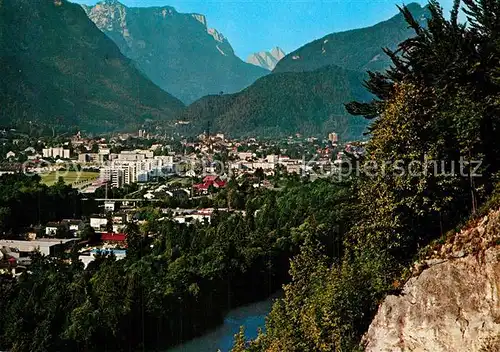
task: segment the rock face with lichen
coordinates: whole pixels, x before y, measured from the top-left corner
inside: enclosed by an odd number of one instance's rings
[[[209,94],[230,93],[236,92],[251,84],[269,71],[246,63],[236,56],[232,47],[227,39],[215,29],[208,27],[206,17],[201,14],[186,14],[177,12],[173,7],[167,6],[142,8],[128,7],[115,0],[106,0],[91,6],[82,5],[89,18],[109,37],[118,45],[122,53],[136,62],[139,68],[157,85],[187,103]]]
[[[493,211],[487,216],[478,220],[471,226],[452,236],[444,243],[431,248],[426,258],[415,265],[413,276],[406,284],[401,295],[387,297],[380,307],[364,339],[366,351],[416,351],[441,352],[500,351],[500,211]]]

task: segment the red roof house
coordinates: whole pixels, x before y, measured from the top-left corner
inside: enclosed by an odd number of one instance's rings
[[[125,242],[127,237],[126,234],[122,233],[102,233],[101,236],[101,241],[121,242]]]
[[[226,186],[226,182],[220,179],[218,176],[214,175],[209,175],[211,176],[207,176],[203,179],[203,183],[194,185],[193,186],[194,189],[200,191],[207,192],[210,186],[212,186],[215,188],[223,188]]]

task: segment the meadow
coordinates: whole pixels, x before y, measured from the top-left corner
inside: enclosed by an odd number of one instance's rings
[[[56,171],[58,172],[53,172],[46,174],[40,175],[42,179],[42,183],[46,184],[46,185],[50,186],[54,184],[58,181],[59,177],[63,177],[65,184],[76,186],[90,181],[99,177],[99,173],[95,172],[79,171],[81,172],[73,171]]]

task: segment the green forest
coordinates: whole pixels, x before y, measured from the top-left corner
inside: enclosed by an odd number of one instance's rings
[[[285,297],[275,304],[266,324],[266,332],[250,343],[245,342],[243,332],[236,337],[234,351],[363,351],[362,337],[382,300],[388,294],[400,292],[412,264],[431,242],[446,238],[448,231],[454,232],[469,219],[481,215],[490,207],[499,205],[497,187],[499,166],[500,90],[500,0],[456,0],[451,15],[444,14],[437,1],[431,1],[429,8],[431,15],[426,27],[421,26],[404,7],[402,12],[416,36],[401,43],[396,51],[385,50],[392,60],[392,68],[384,73],[370,72],[366,87],[377,98],[370,104],[353,102],[347,105],[348,111],[374,120],[364,166],[400,160],[405,167],[413,163],[422,167],[415,175],[400,172],[395,168],[356,179],[353,226],[344,234],[341,260],[331,254],[321,241],[306,242],[292,262],[290,273],[293,279],[285,288]],[[472,163],[465,166],[463,174],[443,175],[426,168],[425,160],[438,161],[449,167],[460,162],[460,157],[466,162],[479,161],[482,167],[473,174]],[[468,24],[459,22],[460,5]]]
[[[0,238],[12,238],[18,234],[20,230],[37,225],[46,223],[53,220],[75,218],[80,217],[82,213],[94,210],[94,205],[89,203],[88,210],[85,204],[81,200],[82,198],[78,191],[65,184],[62,180],[56,183],[51,187],[44,185],[38,175],[12,174],[9,174],[0,176]]]
[[[337,131],[344,140],[360,138],[365,130],[368,123],[361,118],[349,117],[343,103],[350,100],[370,101],[371,95],[361,86],[365,74],[344,69],[338,66],[331,65],[309,72],[288,72],[272,74],[259,79],[249,87],[240,92],[233,94],[208,96],[200,99],[189,106],[180,115],[181,120],[193,121],[190,130],[203,131],[209,122],[213,128],[235,136],[258,136],[265,138],[290,135],[300,131],[308,135],[320,135],[325,131]]]
[[[203,132],[209,123],[213,128],[235,136],[250,136],[271,137],[292,135],[298,132],[308,135],[324,135],[325,131],[336,131],[342,140],[353,140],[363,138],[368,122],[361,118],[350,117],[344,106],[345,102],[352,100],[368,101],[373,97],[362,85],[366,69],[384,69],[390,66],[391,58],[383,53],[383,47],[395,49],[400,42],[412,36],[413,30],[408,27],[403,14],[399,14],[387,20],[371,27],[330,34],[322,38],[313,41],[294,51],[279,61],[273,73],[257,80],[247,88],[235,94],[210,95],[202,98],[189,105],[179,116],[181,120],[191,121],[191,127],[184,132]],[[429,13],[428,9],[412,2],[408,8],[418,22],[424,25]]]
[[[76,250],[59,258],[35,257],[29,271],[16,279],[6,275],[2,276],[0,283],[3,294],[0,305],[5,315],[0,324],[0,347],[15,351],[126,350],[166,348],[198,335],[221,323],[225,314],[229,309],[267,297],[275,292],[288,280],[289,258],[299,253],[300,246],[307,242],[321,241],[333,256],[340,258],[340,235],[351,217],[350,208],[352,194],[350,181],[338,185],[324,179],[313,182],[290,176],[281,191],[255,190],[250,183],[230,182],[227,189],[217,195],[215,201],[222,205],[245,210],[247,215],[219,212],[209,224],[195,223],[189,226],[161,219],[164,215],[156,208],[143,208],[141,216],[149,221],[141,227],[131,222],[127,227],[127,259],[117,260],[111,256],[100,256],[85,269],[78,260]],[[48,190],[63,186],[59,183]]]
[[[119,128],[136,128],[150,120],[167,121],[184,108],[184,104],[145,78],[129,59],[123,56],[115,44],[96,28],[79,5],[62,0],[59,7],[57,1],[39,0],[34,1],[16,0],[1,0],[0,5],[0,64],[0,100],[2,104],[0,119],[3,126],[12,124],[26,129],[34,123],[42,129],[51,128],[67,131],[83,129],[102,132],[113,131]]]

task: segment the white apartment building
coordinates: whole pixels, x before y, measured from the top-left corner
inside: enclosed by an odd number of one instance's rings
[[[147,159],[150,159],[154,157],[154,152],[150,150],[137,150],[133,151],[123,151],[119,154],[117,156],[117,160],[126,161],[139,161]]]
[[[254,155],[252,152],[238,152],[237,155],[240,160],[244,160],[251,159],[255,156]]]
[[[104,216],[92,216],[90,219],[90,226],[96,230],[100,230],[101,228],[102,227],[107,225],[108,219]]]
[[[274,170],[275,166],[275,162],[259,161],[258,162],[254,162],[252,166],[253,166],[253,169],[258,169],[260,168],[264,170]]]
[[[103,154],[93,153],[82,153],[78,155],[78,162],[81,163],[103,163],[104,161],[104,156]]]
[[[279,156],[274,154],[270,154],[272,155],[268,155],[267,154],[266,159],[268,163],[272,163],[274,164],[278,162],[279,160]]]
[[[174,171],[174,161],[173,156],[155,156],[151,151],[134,151],[132,152],[123,152],[116,155],[108,165],[101,168],[101,173],[100,178],[104,181],[110,181],[113,187],[120,187],[126,184],[131,184],[137,182],[147,182],[151,178],[161,176],[167,173]]]
[[[122,151],[121,153],[117,155],[116,160],[119,161],[127,161],[134,162],[143,160],[146,158],[146,154],[138,153],[134,151]]]
[[[124,184],[124,170],[120,168],[116,168],[108,166],[100,168],[100,180],[105,181],[111,182],[112,187],[116,187],[118,188],[123,186]]]
[[[42,154],[44,158],[54,158],[58,157],[60,158],[69,159],[70,157],[70,151],[69,149],[65,149],[62,147],[54,147],[50,148],[43,148],[42,150]]]

